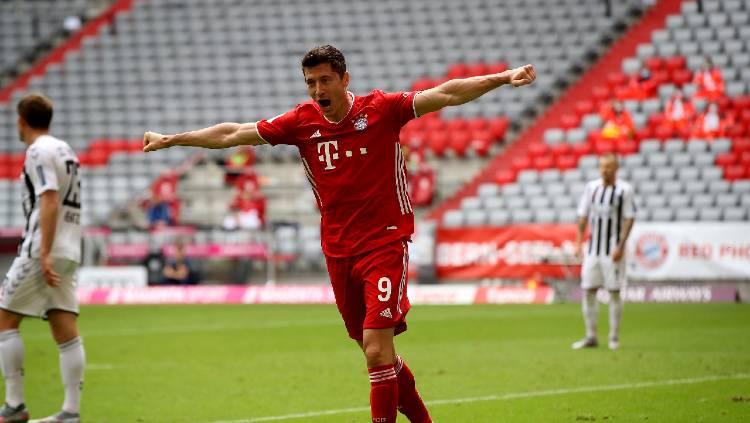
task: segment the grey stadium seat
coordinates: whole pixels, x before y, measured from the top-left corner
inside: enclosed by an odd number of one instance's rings
[[[750,193],[750,180],[735,180],[731,185],[731,191],[735,193],[743,194],[747,194]]]
[[[675,217],[675,221],[692,221],[697,220],[698,216],[698,210],[694,208],[681,208],[676,210]]]
[[[533,216],[532,212],[528,209],[516,209],[511,211],[511,219],[512,223],[528,223],[533,221]]]
[[[673,220],[674,213],[671,208],[658,208],[656,209],[652,209],[650,213],[650,220],[655,221],[669,221]]]
[[[484,210],[468,210],[465,214],[465,225],[470,226],[479,226],[486,225],[488,221],[488,213]]]
[[[698,180],[694,180],[684,184],[685,192],[691,194],[696,194],[703,193],[707,191],[707,187],[708,185],[706,181]]]
[[[467,197],[461,200],[461,209],[464,210],[476,210],[481,208],[481,201],[479,198],[475,197]]]
[[[500,188],[497,184],[493,183],[485,183],[480,185],[477,191],[479,197],[484,198],[496,196],[499,194]]]
[[[743,208],[733,207],[724,208],[723,213],[723,219],[726,221],[744,221],[748,218],[747,213],[747,209]]]
[[[463,225],[464,221],[464,217],[462,212],[458,210],[451,210],[446,212],[443,216],[443,225],[448,228],[459,227]]]
[[[684,184],[680,181],[664,181],[661,186],[661,192],[664,194],[678,194],[683,192],[683,188]]]
[[[575,209],[569,208],[559,210],[558,215],[558,221],[564,223],[572,223],[577,221],[578,217]]]
[[[555,210],[549,209],[543,209],[534,211],[534,221],[538,223],[551,223],[557,221],[557,214]]]
[[[691,200],[690,196],[682,194],[670,195],[668,202],[669,206],[675,209],[686,207],[690,204],[690,200]]]
[[[491,210],[502,209],[506,207],[505,201],[503,197],[487,197],[483,199],[484,204],[484,208]]]
[[[699,210],[699,220],[704,221],[717,221],[721,220],[722,214],[722,208],[711,208],[703,208]]]
[[[693,196],[691,202],[692,206],[697,208],[708,207],[713,206],[715,202],[715,198],[713,194],[698,194]]]
[[[510,213],[505,210],[493,210],[489,212],[489,225],[500,226],[507,225],[510,221]]]
[[[717,194],[715,204],[721,207],[732,207],[736,206],[739,202],[739,198],[736,194],[730,193],[724,194]]]

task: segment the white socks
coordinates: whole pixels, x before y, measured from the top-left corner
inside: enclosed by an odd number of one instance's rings
[[[5,401],[10,407],[16,407],[24,402],[23,368],[24,356],[24,348],[22,339],[17,329],[13,329],[0,332],[0,359],[2,363],[2,372],[5,379],[6,394]]]
[[[582,301],[582,308],[587,338],[596,339],[597,337],[598,304],[595,290],[584,290],[584,297]]]
[[[610,326],[609,339],[619,339],[619,331],[620,323],[622,315],[623,307],[623,301],[619,291],[609,291],[610,295],[609,312]]]
[[[62,410],[71,413],[79,413],[81,392],[83,383],[83,378],[85,363],[85,354],[81,337],[77,337],[58,346],[60,353],[60,367],[65,396]]]

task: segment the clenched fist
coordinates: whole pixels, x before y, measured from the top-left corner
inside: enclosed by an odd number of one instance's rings
[[[153,132],[145,132],[143,139],[143,152],[149,152],[154,151],[170,147],[170,137],[165,135]]]
[[[530,84],[534,81],[536,77],[536,73],[533,65],[527,63],[527,65],[510,70],[510,82],[514,87],[518,87]]]

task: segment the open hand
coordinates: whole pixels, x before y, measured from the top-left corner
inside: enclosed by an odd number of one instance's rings
[[[165,135],[149,131],[149,132],[144,133],[143,142],[143,152],[149,152],[154,151],[170,147],[171,145],[170,141],[170,137]]]
[[[530,84],[536,79],[536,75],[535,70],[533,65],[527,63],[527,65],[510,70],[511,75],[510,82],[514,87],[518,87]]]
[[[53,287],[57,287],[60,285],[61,279],[60,275],[55,271],[53,266],[54,260],[49,256],[45,256],[40,258],[40,262],[43,274],[46,282],[49,286]]]

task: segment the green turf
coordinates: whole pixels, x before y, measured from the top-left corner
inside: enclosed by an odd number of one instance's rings
[[[583,332],[578,306],[570,304],[541,306],[414,307],[409,317],[410,330],[398,338],[399,350],[415,372],[424,398],[430,402],[492,396],[481,401],[434,404],[429,408],[437,422],[750,422],[750,378],[698,380],[686,385],[685,379],[750,374],[750,305],[625,305],[621,350],[570,351],[569,345]],[[369,387],[362,357],[346,335],[334,306],[143,306],[135,307],[84,307],[81,322],[89,366],[86,376],[82,412],[87,422],[180,422],[255,421],[257,417],[367,407]],[[28,320],[22,326],[26,349],[27,406],[36,417],[58,410],[62,396],[55,347],[43,322]],[[273,421],[312,422],[367,422],[369,413],[361,411]],[[606,333],[606,306],[602,309],[600,333]],[[643,381],[654,385],[632,386]]]

